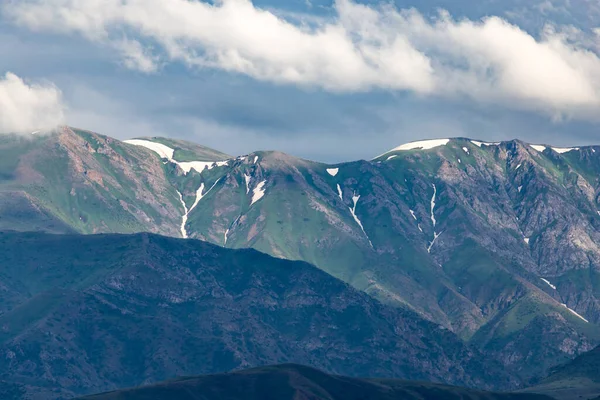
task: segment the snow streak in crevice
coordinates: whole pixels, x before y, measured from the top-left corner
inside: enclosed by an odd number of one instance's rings
[[[571,313],[587,323],[589,323],[589,321],[572,309],[571,309],[565,304],[560,304],[564,307],[568,309]]]
[[[185,226],[186,226],[189,214],[194,210],[202,198],[206,196],[216,185],[220,180],[222,178],[219,178],[206,193],[203,194],[204,188],[204,184],[203,182],[196,192],[196,197],[194,202],[192,206],[188,209],[183,199],[181,192],[177,191],[181,203],[184,208],[184,214],[182,217],[182,222],[180,230],[183,238],[188,238],[188,234]]]
[[[437,239],[441,234],[441,232],[437,234],[435,230],[437,222],[435,216],[434,211],[436,203],[437,188],[436,188],[435,184],[432,184],[433,188],[433,194],[431,200],[431,220],[433,225],[434,235],[433,239],[430,243],[427,249],[428,253],[430,253],[432,248],[435,243]]]
[[[356,195],[356,193],[354,193],[352,198],[353,202],[353,207],[349,208],[350,211],[354,219],[360,227],[368,241],[371,247],[373,248],[373,245],[366,232],[360,220],[356,214],[356,208],[359,198],[360,200],[360,195]]]
[[[188,238],[188,235],[185,226],[187,222],[188,212],[187,206],[186,205],[183,199],[181,192],[177,191],[180,201],[184,209],[184,214],[182,217],[182,221],[180,229],[181,234],[183,238]]]

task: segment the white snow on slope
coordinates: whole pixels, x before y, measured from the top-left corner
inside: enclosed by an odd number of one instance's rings
[[[189,211],[188,214],[197,206],[201,199],[208,195],[213,188],[218,184],[221,179],[220,177],[211,187],[206,193],[202,194],[204,187],[204,183],[202,183],[200,188],[198,189],[196,193],[196,197],[195,201]]]
[[[256,164],[259,158],[258,156],[255,156],[254,161],[253,163]]]
[[[353,207],[349,209],[354,219],[360,227],[363,232],[367,238],[371,247],[373,248],[373,245],[366,232],[360,220],[356,214],[356,208],[359,198],[360,200],[360,195],[358,195],[354,194],[352,198],[353,202]]]
[[[161,158],[165,158],[172,162],[173,159],[174,149],[162,144],[150,141],[144,140],[134,139],[129,140],[125,140],[122,142],[126,143],[147,148],[157,153]]]
[[[575,311],[569,308],[566,304],[562,304],[562,306],[564,306],[566,308],[573,314],[587,323],[589,323],[589,321]]]
[[[522,164],[518,164],[515,170],[515,171],[519,169],[521,169],[519,168],[523,165]]]
[[[227,244],[229,229],[227,229],[224,234],[224,245],[226,245]]]
[[[227,164],[227,161],[220,161],[216,162],[212,161],[201,161],[183,162],[179,162],[172,160],[170,161],[178,164],[185,173],[186,174],[190,172],[193,169],[200,173],[202,173],[205,169],[209,170],[216,166],[222,166]]]
[[[260,182],[253,191],[253,193],[251,205],[252,205],[258,201],[263,197],[265,193],[264,186],[266,184],[266,180]]]
[[[418,149],[423,150],[431,149],[436,147],[446,145],[451,139],[434,139],[432,140],[428,140],[418,141],[407,143],[392,149],[374,158],[376,159],[383,156],[391,152],[398,151],[403,151],[414,150]]]
[[[458,162],[459,164],[462,163],[460,158],[459,157]]]
[[[493,146],[498,145],[501,143],[499,142],[483,142],[472,140],[471,139],[471,143],[472,143],[477,146],[481,148],[483,146],[481,145],[489,146]]]
[[[556,152],[561,154],[564,153],[574,150],[579,150],[579,148],[558,148],[552,147],[552,149]]]
[[[187,222],[188,212],[187,206],[186,205],[183,199],[182,195],[178,190],[177,193],[179,196],[180,201],[184,209],[184,214],[182,217],[182,221],[180,229],[181,234],[183,238],[188,238],[188,235],[185,226]]]
[[[553,289],[556,290],[557,288],[547,280],[543,278],[539,278],[543,281]]]
[[[462,147],[463,151],[468,154],[470,154],[469,151],[470,150],[466,147]]]
[[[522,189],[523,186],[522,185],[518,187],[518,192],[520,193]]]
[[[244,174],[244,176],[246,187],[246,194],[250,193],[249,192],[249,184],[251,179],[250,175]]]
[[[173,159],[174,149],[160,143],[144,140],[132,139],[123,141],[126,143],[147,148],[157,153],[160,157],[178,165],[183,170],[186,175],[193,169],[200,173],[207,169],[209,170],[216,166],[221,166],[226,165],[229,161],[202,161],[180,162]]]
[[[435,184],[432,184],[434,190],[433,195],[431,201],[431,219],[433,224],[434,232],[434,236],[432,241],[428,247],[427,251],[430,253],[431,249],[435,243],[437,239],[441,234],[442,233],[436,233],[435,230],[436,224],[437,222],[434,213],[437,190]]]
[[[389,156],[386,160],[387,161],[389,161],[394,158],[398,156],[396,155],[391,155],[393,156]]]
[[[530,145],[530,147],[539,152],[543,152],[546,148],[545,146],[539,145]]]
[[[526,237],[524,237],[524,242],[527,244],[529,244],[530,240],[530,238]]]
[[[196,192],[196,197],[194,202],[190,209],[187,212],[188,215],[197,205],[203,196],[202,193],[204,189],[204,183],[202,183],[198,190]]]
[[[417,220],[417,218],[414,211],[412,210],[413,209],[409,210],[414,220]]]
[[[335,177],[339,171],[339,168],[329,168],[331,169],[327,169],[327,171],[331,176]]]
[[[389,151],[403,151],[419,149],[422,150],[430,149],[441,146],[446,145],[451,139],[435,139],[433,140],[429,140],[417,141],[409,143],[404,144],[395,148]]]
[[[179,196],[181,204],[184,208],[184,214],[182,217],[182,222],[180,230],[183,238],[188,238],[188,234],[185,225],[187,224],[188,216],[195,208],[203,197],[205,197],[216,185],[220,181],[220,177],[205,194],[203,194],[204,186],[203,182],[196,192],[196,197],[194,202],[192,206],[188,209],[183,199],[182,195],[178,190],[177,192]]]
[[[431,249],[435,243],[437,239],[441,234],[440,232],[439,234],[434,232],[434,237],[432,241],[429,245],[427,249],[428,253],[430,253]]]
[[[343,202],[343,195],[342,190],[339,184],[337,184],[337,187],[338,195]]]
[[[431,218],[433,225],[434,229],[436,225],[436,219],[434,213],[435,203],[437,191],[435,184],[432,184],[434,190],[433,195],[431,199]]]

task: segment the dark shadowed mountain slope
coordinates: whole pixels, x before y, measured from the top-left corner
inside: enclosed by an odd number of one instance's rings
[[[67,393],[82,394],[150,383],[182,375],[203,374],[277,363],[296,362],[351,376],[375,376],[425,380],[485,388],[514,386],[517,382],[492,360],[486,359],[445,328],[422,319],[415,313],[383,305],[370,297],[308,264],[273,258],[253,250],[232,250],[195,240],[183,240],[147,234],[127,235],[57,235],[5,232],[0,239],[0,380],[50,390],[58,388]]]
[[[85,397],[86,400],[224,400],[402,400],[551,400],[543,395],[529,394],[490,393],[475,390],[429,383],[384,379],[363,379],[332,375],[307,367],[296,365],[281,365],[247,370],[224,374],[184,378],[140,388],[124,390]]]
[[[553,369],[549,377],[543,380],[537,385],[523,391],[530,393],[534,392],[547,394],[561,400],[590,399],[595,398],[600,395],[600,346],[595,349],[581,355],[569,362]]]

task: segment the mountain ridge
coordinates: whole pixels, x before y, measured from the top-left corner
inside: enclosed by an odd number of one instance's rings
[[[560,152],[547,148],[542,151],[518,140],[491,145],[469,139],[454,139],[428,149],[395,150],[378,160],[327,164],[303,160],[278,152],[258,152],[200,166],[184,170],[176,163],[171,163],[145,147],[129,145],[101,135],[67,130],[36,146],[8,145],[2,153],[17,157],[15,167],[0,168],[0,197],[24,192],[30,200],[13,203],[2,215],[13,215],[31,203],[30,221],[18,225],[46,231],[44,215],[56,216],[55,231],[66,228],[80,233],[149,231],[174,237],[189,236],[232,248],[251,247],[276,257],[306,261],[380,300],[397,307],[410,309],[453,331],[528,379],[599,344],[600,298],[600,213],[598,202],[600,159],[593,146]],[[27,165],[31,152],[44,159],[44,166],[62,163],[61,175]],[[13,224],[0,220],[0,229],[10,228]]]

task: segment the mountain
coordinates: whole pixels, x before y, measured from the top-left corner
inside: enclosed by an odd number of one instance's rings
[[[252,248],[280,258],[306,261],[375,298],[401,309],[410,310],[452,331],[526,380],[545,375],[548,369],[600,344],[600,231],[599,194],[600,147],[558,148],[514,141],[487,143],[463,138],[422,141],[400,146],[370,161],[359,161],[330,165],[299,159],[276,151],[258,152],[234,158],[190,143],[161,138],[141,138],[125,143],[98,134],[65,127],[54,134],[36,138],[1,137],[0,154],[0,229],[82,233],[127,233],[147,231],[169,236],[197,238],[230,248]]]
[[[534,394],[493,393],[428,383],[385,379],[362,379],[331,375],[315,369],[298,365],[284,365],[265,367],[223,374],[183,378],[149,386],[112,392],[90,396],[83,398],[89,400],[144,400],[148,399],[159,400],[175,399],[182,400],[209,400],[213,399],[242,400],[360,400],[366,399],[377,400],[427,400],[461,399],[478,400],[550,400],[550,397]]]
[[[7,391],[20,391],[46,399],[111,390],[155,382],[179,376],[212,373],[263,365],[292,362],[318,367],[331,372],[356,376],[375,376],[436,381],[473,387],[514,387],[519,382],[498,364],[466,345],[449,330],[423,319],[415,313],[384,305],[307,263],[274,258],[251,249],[231,250],[196,240],[185,240],[148,234],[122,235],[82,235],[5,232],[0,235],[0,381],[8,382]]]
[[[593,350],[583,354],[571,361],[563,365],[554,368],[550,376],[543,380],[537,385],[522,392],[531,393],[543,393],[561,400],[590,399],[600,397],[600,346]]]

